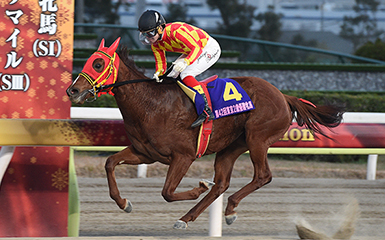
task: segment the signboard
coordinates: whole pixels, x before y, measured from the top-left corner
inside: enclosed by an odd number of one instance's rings
[[[70,84],[72,76],[73,28],[74,0],[2,0],[0,4],[1,8],[0,15],[0,119],[70,119],[70,102],[65,92],[66,87]],[[68,200],[68,165],[69,151],[68,147],[17,147],[10,163],[1,182],[0,191],[0,237],[38,237],[67,236]]]

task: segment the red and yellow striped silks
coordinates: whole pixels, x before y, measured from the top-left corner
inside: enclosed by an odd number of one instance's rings
[[[162,35],[162,39],[158,41],[152,45],[152,50],[154,54],[156,62],[156,71],[161,73],[161,74],[165,72],[167,67],[165,51],[182,53],[188,55],[185,59],[189,65],[190,64],[193,63],[199,56],[202,52],[202,50],[206,45],[209,38],[209,35],[203,30],[188,24],[180,22],[175,22],[167,24]]]

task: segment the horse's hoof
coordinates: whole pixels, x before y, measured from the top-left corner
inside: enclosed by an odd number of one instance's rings
[[[125,199],[125,206],[123,210],[128,213],[130,213],[131,212],[133,208],[131,202],[129,200]]]
[[[184,230],[187,229],[187,223],[181,220],[176,220],[178,221],[174,224],[173,228],[176,229],[180,229]]]
[[[204,185],[208,188],[210,188],[215,185],[215,183],[211,181],[206,179],[203,179],[199,182]]]
[[[225,217],[226,223],[227,225],[231,225],[237,218],[237,214],[236,213],[226,216]]]

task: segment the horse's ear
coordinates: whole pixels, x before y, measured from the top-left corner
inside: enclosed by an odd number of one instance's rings
[[[107,53],[110,55],[112,55],[116,50],[119,44],[121,38],[119,38],[121,37],[117,38],[113,44],[108,48]]]
[[[103,38],[101,41],[100,46],[99,44],[98,50],[102,50],[100,49],[104,48],[105,39]]]

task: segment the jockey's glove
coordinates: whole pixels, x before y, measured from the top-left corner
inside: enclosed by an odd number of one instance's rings
[[[161,78],[159,78],[160,72],[155,72],[155,75],[154,73],[153,78],[157,81],[155,82],[160,83],[164,80]]]
[[[179,59],[172,63],[174,64],[173,69],[175,72],[179,72],[179,73],[183,71],[188,65],[186,61],[185,62],[184,58],[180,59]]]
[[[172,63],[174,64],[172,71],[166,76],[174,78],[178,77],[179,74],[188,66],[187,62],[183,59],[179,59]]]

